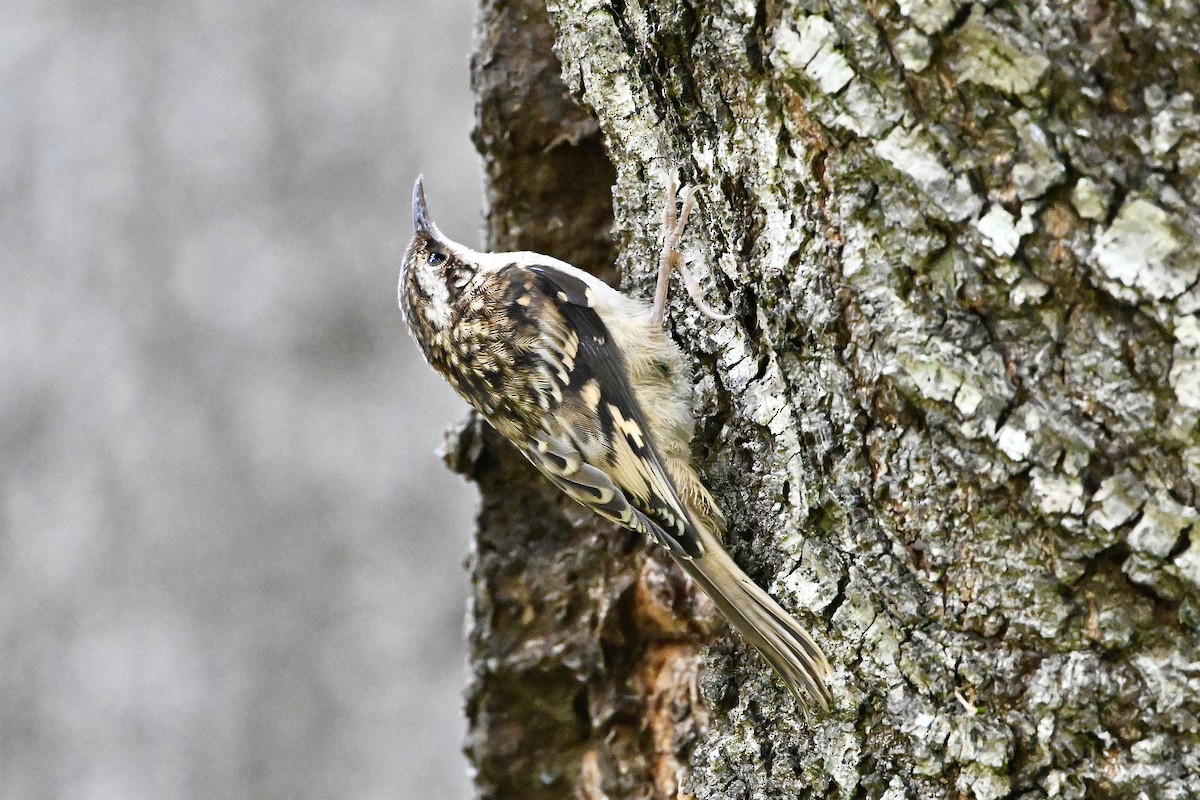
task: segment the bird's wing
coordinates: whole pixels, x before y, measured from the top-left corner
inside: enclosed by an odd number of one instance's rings
[[[668,474],[629,379],[625,361],[606,324],[597,311],[593,290],[584,280],[550,264],[511,266],[510,285],[523,287],[530,321],[538,326],[537,356],[551,368],[541,371],[542,379],[554,385],[542,388],[542,395],[555,397],[557,405],[542,417],[540,427],[530,435],[526,455],[552,482],[577,501],[617,523],[652,537],[679,556],[698,558],[706,552],[696,524]]]

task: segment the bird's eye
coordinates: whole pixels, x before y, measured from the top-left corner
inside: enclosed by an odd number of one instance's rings
[[[427,260],[430,266],[437,266],[445,262],[447,258],[446,254],[438,251],[432,251],[427,255]]]

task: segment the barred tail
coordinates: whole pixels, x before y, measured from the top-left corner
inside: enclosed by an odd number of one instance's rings
[[[745,574],[721,547],[709,545],[703,556],[693,559],[681,557],[676,560],[709,595],[735,629],[759,651],[803,704],[809,705],[814,701],[827,711],[833,698],[825,682],[831,668],[823,652],[798,622]]]

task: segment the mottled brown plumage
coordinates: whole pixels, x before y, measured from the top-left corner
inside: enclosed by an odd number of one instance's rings
[[[688,194],[681,218],[676,222],[673,184],[669,195],[668,234],[661,265],[659,299],[652,308],[616,291],[594,277],[556,259],[533,253],[477,253],[444,237],[428,217],[420,179],[414,189],[414,237],[406,253],[399,286],[400,305],[411,332],[429,363],[558,488],[598,513],[661,544],[712,597],[732,624],[764,655],[797,695],[828,706],[827,660],[806,632],[729,558],[720,541],[725,519],[691,464],[689,445],[694,431],[690,407],[691,381],[681,354],[661,326],[666,281],[676,265],[675,247],[692,201]]]

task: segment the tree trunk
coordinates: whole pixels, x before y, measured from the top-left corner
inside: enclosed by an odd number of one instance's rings
[[[558,495],[485,425],[468,425],[453,442],[451,463],[478,482],[484,497],[475,557],[469,748],[482,798],[809,797],[1200,797],[1200,331],[1198,275],[1200,18],[1193,4],[1038,3],[982,7],[942,0],[860,3],[485,0],[474,71],[491,206],[489,246],[546,252],[621,281],[622,289],[648,298],[653,282],[664,176],[673,164],[701,190],[683,250],[714,304],[736,313],[728,323],[702,319],[684,296],[671,302],[670,327],[695,366],[696,462],[731,521],[725,538],[736,560],[812,629],[835,665],[832,714],[805,715],[756,654],[722,629],[709,604],[665,557]]]

